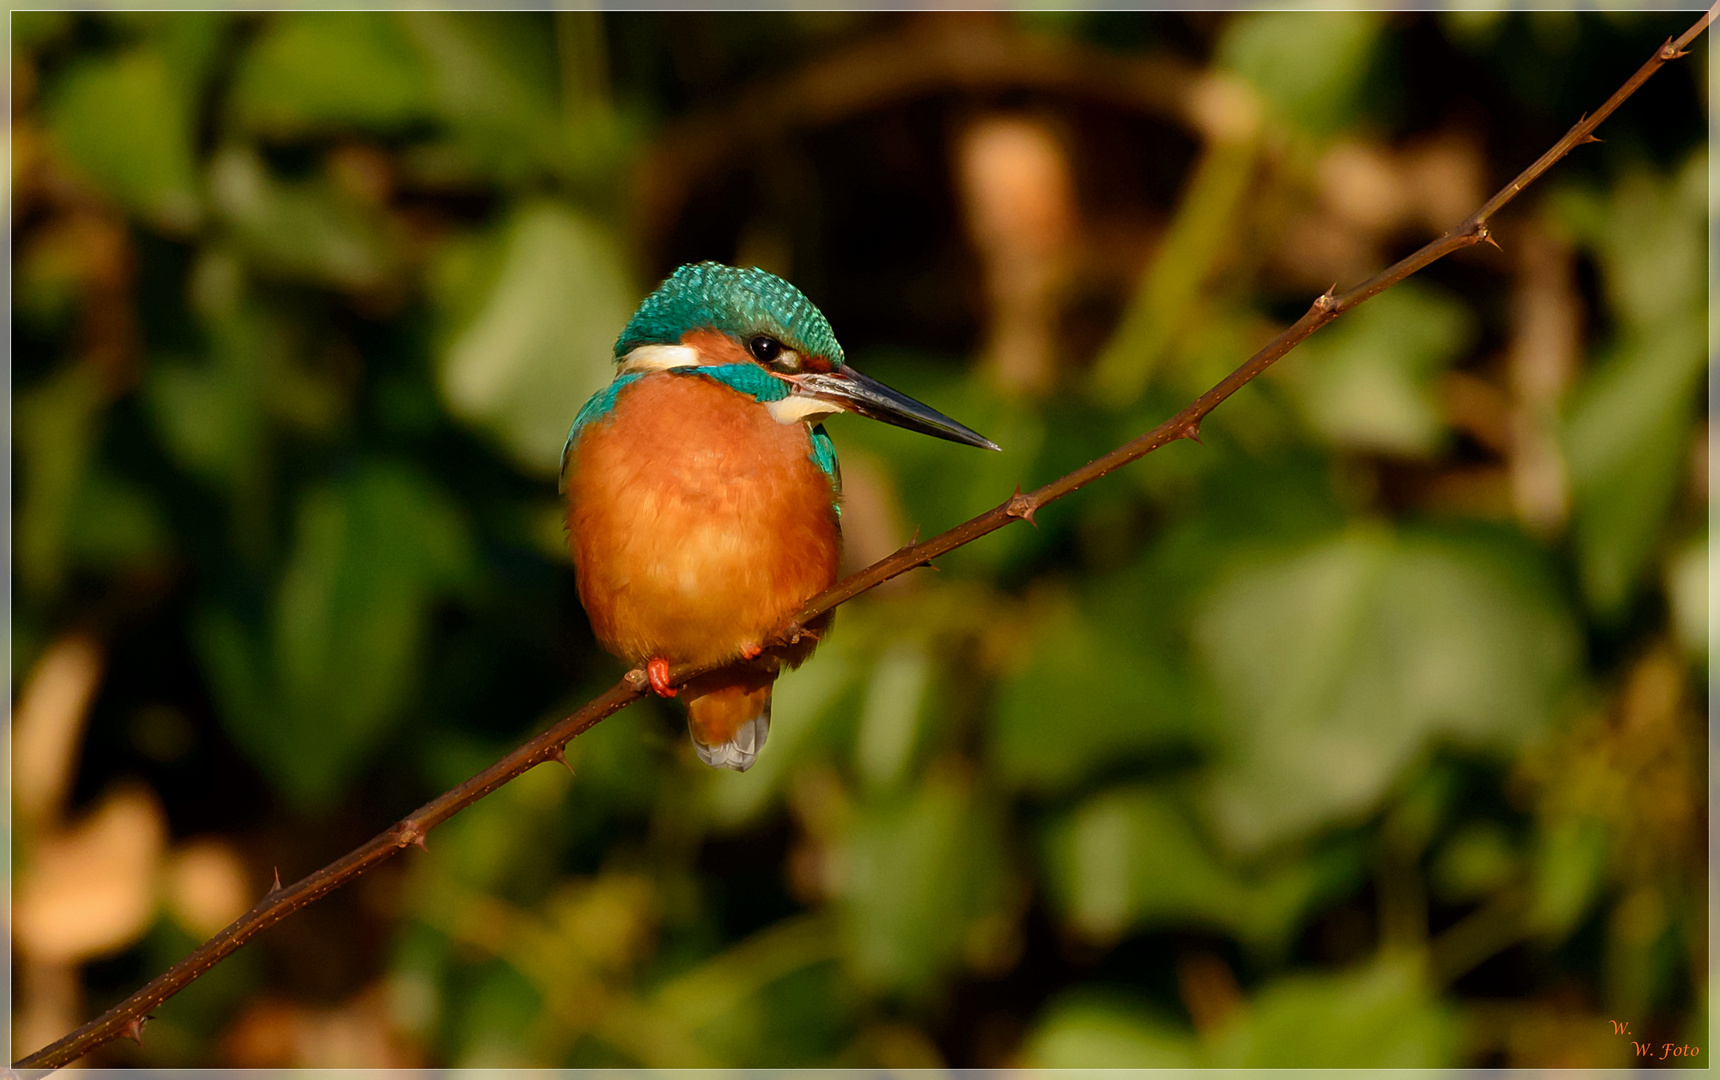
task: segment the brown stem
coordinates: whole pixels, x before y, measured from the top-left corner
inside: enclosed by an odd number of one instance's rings
[[[1179,438],[1198,438],[1200,423],[1209,412],[1326,323],[1447,254],[1489,239],[1488,220],[1571,149],[1592,139],[1592,131],[1662,65],[1685,54],[1684,50],[1720,12],[1720,0],[1681,36],[1664,44],[1597,112],[1581,120],[1561,140],[1468,219],[1408,257],[1343,294],[1323,293],[1302,317],[1197,400],[1144,435],[1030,493],[1017,493],[995,508],[922,543],[913,544],[839,582],[808,602],[773,639],[773,647],[797,641],[809,620],[890,579],[1019,519],[1031,520],[1038,509]],[[136,1033],[148,1011],[179,991],[262,930],[316,900],[410,845],[420,844],[428,830],[538,764],[561,759],[565,743],[641,696],[648,682],[643,669],[634,669],[606,692],[467,781],[435,798],[367,843],[289,887],[270,890],[256,906],[156,979],[93,1021],[14,1064],[19,1069],[58,1068],[115,1038]],[[675,686],[716,666],[679,665],[670,672]]]

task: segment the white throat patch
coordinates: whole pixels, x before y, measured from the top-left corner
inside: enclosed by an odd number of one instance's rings
[[[793,394],[783,399],[764,403],[766,408],[777,422],[785,425],[800,422],[816,422],[844,410],[830,402],[807,396]]]

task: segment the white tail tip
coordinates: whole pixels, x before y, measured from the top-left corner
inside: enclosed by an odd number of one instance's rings
[[[768,736],[771,716],[771,702],[767,699],[761,712],[752,719],[741,724],[730,741],[710,747],[693,738],[694,747],[702,761],[713,768],[726,768],[741,772],[748,770],[754,763]]]

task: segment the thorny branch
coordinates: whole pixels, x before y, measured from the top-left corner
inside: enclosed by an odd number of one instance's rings
[[[1566,135],[1470,217],[1408,257],[1346,292],[1321,294],[1304,315],[1197,400],[1150,431],[1078,469],[1029,493],[1018,492],[995,508],[922,543],[913,543],[838,583],[808,602],[768,645],[774,648],[797,641],[810,620],[890,579],[1020,519],[1031,520],[1038,509],[1178,439],[1198,439],[1201,422],[1213,409],[1328,322],[1442,257],[1481,242],[1493,243],[1488,223],[1495,214],[1577,145],[1595,141],[1592,131],[1664,64],[1680,57],[1720,11],[1720,0],[1679,37],[1668,41],[1594,113],[1581,119]],[[52,1069],[68,1064],[119,1036],[139,1039],[149,1011],[205,973],[252,937],[409,846],[424,846],[424,835],[450,817],[535,766],[550,760],[564,761],[565,743],[643,695],[648,684],[644,670],[638,667],[598,697],[470,779],[434,799],[365,844],[292,885],[272,888],[251,910],[124,1001],[63,1038],[15,1063],[17,1069]],[[671,683],[678,686],[716,666],[680,665],[670,671]]]

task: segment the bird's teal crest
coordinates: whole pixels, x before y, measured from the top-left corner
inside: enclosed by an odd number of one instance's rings
[[[766,334],[805,356],[822,357],[838,368],[844,364],[844,353],[823,313],[801,292],[784,279],[758,268],[742,269],[711,262],[682,265],[645,300],[616,341],[615,356],[618,361],[634,349],[646,345],[675,345],[691,330],[716,329],[745,340],[753,335]]]

